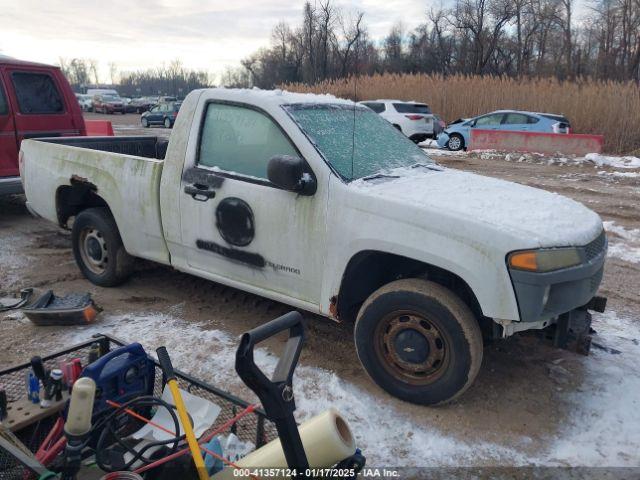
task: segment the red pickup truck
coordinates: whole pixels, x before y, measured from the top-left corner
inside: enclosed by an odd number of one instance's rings
[[[70,136],[86,135],[86,129],[81,109],[68,82],[58,67],[23,61],[0,55],[0,196],[22,192],[22,186],[19,175],[18,156],[21,141],[26,138]]]

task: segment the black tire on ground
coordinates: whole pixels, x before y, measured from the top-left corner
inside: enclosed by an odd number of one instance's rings
[[[148,120],[146,118],[142,118],[141,120],[141,124],[144,128],[148,128],[150,126]]]
[[[477,375],[482,361],[483,349],[481,330],[471,310],[458,296],[441,285],[421,279],[402,279],[390,283],[377,290],[364,302],[357,316],[354,334],[358,356],[369,376],[382,388],[392,395],[415,404],[434,405],[451,401],[460,395],[470,386]]]
[[[130,276],[133,266],[133,258],[125,250],[115,221],[106,207],[87,209],[78,214],[73,224],[72,237],[73,253],[77,264],[85,277],[93,283],[99,286],[106,287],[116,286],[122,283]]]
[[[164,123],[165,128],[171,128],[172,126],[172,124],[170,118],[165,118]]]
[[[453,151],[457,151],[461,150],[465,147],[464,142],[464,138],[460,135],[455,133],[450,135],[449,140],[448,140],[446,145],[449,150]]]

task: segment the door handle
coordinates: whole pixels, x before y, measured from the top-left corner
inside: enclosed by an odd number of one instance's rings
[[[199,201],[205,202],[212,198],[214,198],[216,194],[215,190],[212,190],[206,187],[199,185],[188,185],[184,187],[184,192],[190,195],[194,200]]]

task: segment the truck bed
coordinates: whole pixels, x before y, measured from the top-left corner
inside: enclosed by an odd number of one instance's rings
[[[160,211],[159,192],[164,160],[168,143],[165,139],[154,137],[132,136],[128,137],[86,137],[52,138],[23,141],[21,147],[22,163],[21,172],[29,207],[37,214],[53,222],[65,224],[67,220],[59,207],[60,203],[79,195],[84,195],[87,189],[107,204],[117,224],[126,250],[132,255],[163,263],[169,263],[169,253],[164,240]]]

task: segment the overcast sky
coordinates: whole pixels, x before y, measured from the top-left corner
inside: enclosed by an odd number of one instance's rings
[[[108,64],[113,61],[121,70],[146,69],[178,58],[188,67],[219,73],[227,66],[238,66],[240,60],[269,42],[272,27],[281,20],[297,26],[302,16],[303,0],[152,0],[141,2],[126,0],[108,0],[100,2],[92,0],[0,0],[0,53],[22,59],[58,64],[59,58],[94,58],[100,62],[102,81],[109,81]],[[382,38],[396,22],[401,21],[405,27],[412,28],[424,20],[428,5],[436,5],[441,0],[333,0],[345,12],[360,10],[365,12],[366,23],[373,38]]]

